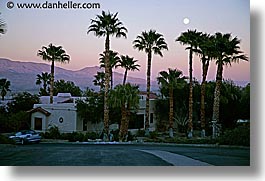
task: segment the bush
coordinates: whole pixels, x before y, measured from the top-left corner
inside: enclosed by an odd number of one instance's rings
[[[225,131],[223,135],[218,138],[218,140],[219,144],[228,145],[248,146],[250,146],[250,126],[248,125],[243,125],[231,130],[229,130]]]
[[[99,138],[100,137],[96,134],[98,133],[92,132],[87,132],[85,135],[85,140],[87,141],[89,139],[94,140]]]
[[[114,130],[116,131],[111,131],[112,135],[113,133],[113,137],[112,141],[117,141],[118,143],[119,139],[119,130]],[[133,134],[132,136],[132,134],[129,130],[128,133],[127,141],[133,141],[135,138]]]
[[[0,134],[0,144],[14,144],[15,143],[14,140],[12,140],[5,136]]]
[[[69,142],[73,142],[80,141],[78,142],[88,141],[86,140],[85,139],[85,135],[83,133],[73,132],[72,133],[68,133],[68,138]]]
[[[141,130],[139,129],[136,134],[137,137],[144,137],[145,135],[145,130]]]
[[[148,136],[152,139],[156,139],[158,135],[158,132],[154,131],[152,131],[151,133],[150,131],[150,136]]]
[[[117,141],[118,143],[119,139],[119,129],[117,130],[111,131],[112,135],[113,133],[113,137],[112,141]]]
[[[60,137],[60,139],[65,140],[69,140],[71,138],[71,134],[73,133],[62,133]]]
[[[58,127],[56,126],[52,126],[54,127],[49,128],[48,132],[51,139],[59,139],[61,135]]]
[[[61,138],[61,134],[57,126],[52,126],[54,127],[50,127],[47,132],[43,133],[40,133],[41,137],[47,139],[59,139]]]
[[[128,132],[128,136],[127,141],[131,141],[135,140],[135,136],[129,131]]]

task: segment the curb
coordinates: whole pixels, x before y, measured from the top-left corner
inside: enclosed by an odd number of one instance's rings
[[[250,149],[250,147],[243,146],[229,145],[208,144],[187,144],[169,143],[164,143],[146,142],[95,142],[74,142],[62,141],[58,140],[57,142],[55,141],[48,141],[40,142],[40,144],[69,144],[88,145],[146,145],[165,146],[173,146],[192,147],[196,147],[221,148],[229,148],[246,149]]]

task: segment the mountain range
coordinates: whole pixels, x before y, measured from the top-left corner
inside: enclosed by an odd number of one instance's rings
[[[27,92],[38,93],[40,86],[36,84],[36,80],[37,74],[41,74],[43,72],[50,72],[50,65],[43,63],[25,62],[17,61],[13,61],[8,59],[0,58],[0,78],[6,78],[12,83],[10,88],[12,92],[29,91]],[[59,80],[62,79],[66,81],[71,81],[84,90],[88,87],[98,91],[98,87],[95,87],[93,83],[94,77],[98,71],[104,71],[98,65],[93,67],[87,67],[76,71],[64,69],[65,68],[55,67],[55,80]],[[144,79],[127,76],[127,82],[138,85],[141,91],[146,89],[146,80]],[[123,74],[114,72],[113,77],[114,75],[114,86],[122,82],[123,78]],[[159,89],[157,84],[154,80],[151,84],[153,90]]]
[[[16,92],[27,91],[33,93],[38,93],[40,86],[36,84],[36,80],[37,74],[41,74],[43,72],[50,72],[50,64],[41,63],[27,62],[15,61],[3,58],[0,58],[0,78],[6,78],[12,83],[10,88],[13,93]],[[83,90],[90,88],[96,90],[100,88],[93,85],[93,81],[96,74],[103,71],[99,66],[94,66],[92,67],[88,67],[78,70],[69,70],[59,67],[55,67],[55,80],[59,80],[62,79],[66,81],[72,81]],[[145,79],[128,76],[127,78],[127,82],[138,85],[141,91],[146,91],[146,81]],[[114,79],[114,85],[122,83],[123,79],[123,74],[115,72],[113,73]],[[151,81],[151,90],[155,92],[159,91],[159,87],[156,81]],[[243,87],[246,86],[249,81],[234,81],[235,84]]]

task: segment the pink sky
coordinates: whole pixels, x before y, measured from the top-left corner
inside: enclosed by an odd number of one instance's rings
[[[1,19],[5,20],[8,26],[8,30],[6,34],[0,37],[0,57],[9,59],[22,61],[43,62],[40,57],[36,56],[37,52],[43,45],[47,46],[50,42],[56,45],[62,45],[63,47],[71,57],[70,63],[63,65],[57,64],[57,66],[74,70],[81,69],[88,66],[98,66],[99,53],[104,52],[104,38],[97,38],[92,34],[87,35],[87,29],[92,19],[103,10],[114,12],[119,12],[119,18],[128,30],[127,39],[122,38],[118,39],[114,38],[111,39],[111,49],[118,52],[122,55],[127,55],[132,56],[139,61],[141,67],[139,72],[129,72],[129,76],[146,78],[146,63],[147,55],[132,48],[132,41],[144,30],[154,29],[163,34],[168,45],[170,51],[163,51],[164,57],[153,56],[152,69],[152,79],[156,78],[159,71],[171,68],[177,68],[183,71],[184,75],[188,75],[188,51],[185,51],[185,47],[174,41],[183,31],[189,29],[194,29],[212,34],[216,32],[229,33],[241,39],[241,49],[250,57],[250,21],[249,0],[203,0],[199,1],[189,0],[178,0],[174,1],[170,0],[161,1],[155,0],[148,0],[143,2],[139,0],[134,1],[124,0],[119,2],[112,0],[106,1],[102,0],[96,1],[101,4],[101,8],[92,10],[35,10],[31,9],[23,10],[14,8],[10,9],[5,8],[7,0],[1,1],[0,4]],[[233,64],[232,67],[225,67],[224,72],[224,78],[226,79],[250,81],[250,62],[242,62],[239,64]],[[199,81],[201,78],[201,64],[198,58],[194,55],[194,75]],[[210,68],[208,79],[215,80],[216,67],[213,61]],[[190,22],[187,26],[182,22],[185,17],[190,18]],[[116,71],[123,73],[123,69],[117,69]],[[13,2],[27,2],[21,0]],[[30,2],[42,2],[33,0]],[[83,0],[79,0],[78,2],[83,2]]]

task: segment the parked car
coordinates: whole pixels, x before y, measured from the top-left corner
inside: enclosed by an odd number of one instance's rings
[[[12,135],[8,137],[13,140],[18,144],[23,144],[21,145],[28,143],[39,143],[41,140],[41,136],[36,131],[32,130],[22,130],[24,131],[20,131],[16,133],[14,134],[16,135]]]

